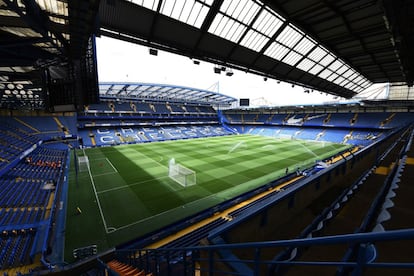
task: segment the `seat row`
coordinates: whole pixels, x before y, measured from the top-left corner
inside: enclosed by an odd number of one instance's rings
[[[232,124],[255,124],[259,123],[263,124],[282,125],[305,126],[344,127],[389,129],[406,124],[414,119],[412,113],[397,113],[377,112],[355,113],[310,113],[288,114],[271,114],[247,113],[239,112],[235,113],[225,112],[224,117],[225,122]]]
[[[44,185],[44,181],[22,180],[18,179],[6,178],[0,178],[0,207],[5,208],[9,208],[38,206],[42,206],[44,205],[49,194],[49,190],[42,189]]]
[[[212,124],[213,125],[176,126],[154,127],[145,127],[139,128],[135,127],[113,128],[108,127],[102,128],[96,128],[87,130],[83,129],[78,130],[79,135],[82,139],[85,146],[89,147],[97,145],[98,146],[112,145],[128,143],[137,143],[159,141],[183,139],[192,138],[205,137],[227,135],[231,133],[221,126]]]
[[[29,255],[36,231],[33,229],[14,231],[3,235],[0,239],[0,249],[1,247],[0,256],[0,269],[5,269],[9,268],[28,264],[32,261]]]
[[[136,102],[122,103],[109,101],[105,102],[101,102],[100,104],[92,104],[88,106],[85,106],[84,111],[85,113],[92,112],[123,112],[146,113],[158,114],[191,113],[215,113],[214,109],[210,106],[185,104],[163,103]]]
[[[34,241],[38,239],[37,235],[41,235],[42,231],[39,231],[39,225],[49,221],[47,216],[46,209],[52,194],[61,180],[64,172],[67,155],[67,150],[61,150],[43,146],[39,146],[30,153],[12,168],[0,177],[0,225],[2,232],[0,239],[0,269],[8,269],[32,263],[34,245],[37,246]]]
[[[5,226],[12,226],[10,225],[16,226],[26,224],[34,224],[41,221],[45,209],[38,207],[32,207],[28,208],[8,209],[10,210],[2,209],[0,211],[0,225]]]

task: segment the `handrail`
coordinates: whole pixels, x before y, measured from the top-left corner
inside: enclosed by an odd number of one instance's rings
[[[366,258],[366,253],[371,250],[370,246],[363,246],[378,241],[414,240],[414,228],[411,229],[395,230],[385,232],[369,233],[358,233],[312,238],[304,238],[288,240],[257,242],[234,244],[219,244],[203,246],[181,247],[157,249],[127,250],[117,250],[116,254],[117,258],[131,261],[131,265],[138,265],[142,262],[145,267],[141,267],[149,272],[148,263],[157,268],[171,269],[176,264],[181,265],[181,268],[185,267],[194,271],[198,270],[211,273],[220,271],[214,264],[220,263],[245,268],[242,270],[234,271],[226,274],[241,275],[260,275],[259,266],[274,264],[273,265],[317,266],[322,267],[330,266],[358,268],[360,272],[363,267],[402,268],[414,269],[414,263],[410,262],[403,262],[399,263],[391,262],[375,262],[370,258]],[[362,244],[360,258],[353,262],[343,261],[282,261],[267,260],[261,257],[261,252],[265,249],[281,247],[299,247],[337,245],[338,244]],[[241,259],[232,257],[232,252],[243,249],[252,251],[254,256],[248,259]],[[191,266],[195,263],[202,263],[206,265],[199,267]],[[172,258],[173,254],[182,258]],[[175,275],[168,272],[165,275]],[[153,275],[157,275],[158,272],[164,275],[159,271]]]

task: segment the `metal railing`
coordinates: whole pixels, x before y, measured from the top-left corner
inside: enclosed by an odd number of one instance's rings
[[[198,273],[202,275],[265,275],[269,273],[268,268],[273,265],[288,266],[310,266],[323,268],[328,267],[342,268],[346,267],[352,269],[356,275],[360,275],[365,268],[401,268],[410,269],[414,272],[414,262],[376,262],[375,242],[406,240],[414,240],[414,229],[405,229],[376,233],[361,233],[309,238],[251,243],[233,244],[221,244],[202,246],[179,248],[149,249],[135,250],[118,250],[115,254],[115,258],[129,265],[136,267],[154,275],[194,275]],[[263,252],[268,251],[279,250],[288,247],[296,247],[327,246],[340,244],[359,247],[357,257],[354,261],[322,261],[318,260],[310,261],[288,261],[280,260],[276,261],[271,258],[265,258]],[[249,258],[240,258],[235,252],[249,252]]]

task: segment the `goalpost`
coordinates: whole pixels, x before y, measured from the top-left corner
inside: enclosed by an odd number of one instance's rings
[[[176,164],[174,158],[172,158],[169,162],[169,170],[168,175],[170,178],[184,187],[186,187],[197,184],[196,183],[196,173],[192,170],[186,167],[179,164]]]
[[[78,164],[79,172],[88,171],[89,167],[89,161],[88,156],[84,155],[86,156],[78,156]]]

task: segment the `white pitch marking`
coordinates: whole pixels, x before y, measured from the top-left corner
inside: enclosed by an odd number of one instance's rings
[[[105,229],[106,233],[110,233],[108,231],[108,229],[104,216],[99,199],[93,178],[90,169],[88,165],[88,170],[90,178],[93,188],[97,202],[100,213]]]
[[[118,172],[118,171],[110,161],[107,157],[106,159],[107,161],[110,165],[115,171],[117,174]]]

